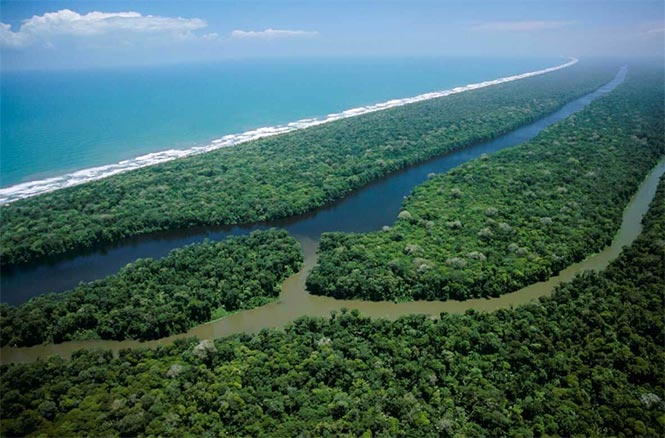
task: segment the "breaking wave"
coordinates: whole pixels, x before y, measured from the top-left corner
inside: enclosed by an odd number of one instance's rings
[[[578,62],[578,58],[571,58],[568,62],[557,66],[512,76],[467,85],[440,91],[427,93],[408,98],[396,99],[384,102],[346,110],[342,112],[330,114],[321,118],[307,118],[286,124],[269,127],[264,127],[242,133],[226,135],[203,146],[197,146],[185,149],[171,149],[147,154],[113,164],[89,168],[59,176],[17,184],[9,187],[0,189],[0,204],[5,204],[21,199],[107,177],[124,172],[165,162],[184,157],[205,153],[218,149],[237,145],[258,139],[294,131],[351,117],[450,95],[526,78],[547,73],[574,65]]]

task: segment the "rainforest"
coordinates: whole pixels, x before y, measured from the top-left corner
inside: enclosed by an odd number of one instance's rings
[[[1,206],[3,220],[0,224],[0,265],[9,266],[34,261],[114,242],[127,237],[156,231],[204,225],[235,224],[285,217],[305,212],[339,198],[350,191],[401,168],[502,134],[554,111],[565,103],[591,91],[609,81],[616,72],[616,64],[578,65],[545,75],[347,119],[204,154],[157,165]]]
[[[468,163],[442,175],[436,175],[415,190],[404,203],[396,223],[382,231],[364,234],[335,233],[324,234],[320,247],[320,262],[308,279],[308,287],[313,293],[342,298],[358,298],[375,300],[440,299],[465,299],[484,296],[496,296],[544,279],[608,245],[619,227],[622,211],[646,173],[665,153],[663,138],[665,114],[663,110],[663,86],[657,79],[663,71],[649,72],[635,70],[617,90],[564,121],[547,129],[530,142]]]
[[[392,322],[343,311],[328,318],[303,318],[281,330],[264,330],[255,335],[242,335],[215,341],[184,340],[157,349],[125,350],[116,357],[105,351],[81,351],[68,360],[55,357],[29,364],[0,366],[0,384],[3,410],[2,433],[6,436],[176,436],[213,434],[219,436],[472,436],[658,436],[664,433],[665,334],[663,292],[665,265],[665,183],[661,184],[644,222],[643,234],[603,273],[587,273],[558,288],[554,295],[527,306],[490,313],[470,311],[462,315],[443,314],[435,320],[415,315]]]
[[[5,436],[129,436],[420,437],[661,436],[665,434],[665,96],[665,70],[660,62],[590,60],[547,73],[352,117],[135,170],[0,206],[0,261],[4,275],[24,267],[42,267],[69,257],[74,261],[105,256],[87,252],[158,242],[170,233],[212,233],[218,226],[243,224],[221,239],[202,238],[160,257],[136,259],[118,271],[60,292],[40,294],[17,304],[0,303],[0,435]],[[455,154],[460,161],[414,185],[382,229],[365,232],[338,231],[300,235],[267,221],[325,214],[333,203],[406,171]],[[435,305],[496,300],[540,284],[551,284],[515,305],[498,305],[486,312],[470,306],[463,312],[405,312],[399,305]],[[473,148],[544,119],[573,104],[568,113],[523,141],[515,138],[491,153],[471,154]],[[626,245],[596,270],[583,264],[622,244]],[[244,320],[252,330],[216,331],[215,323]],[[375,310],[371,317],[341,305],[341,301]],[[192,338],[189,331],[212,326],[207,337]],[[565,280],[556,275],[579,264],[581,268]],[[629,240],[620,235],[626,225],[637,229]],[[626,214],[643,201],[642,214]],[[349,220],[363,222],[362,210]],[[287,301],[289,287],[299,293]]]
[[[17,308],[0,304],[1,345],[25,346],[49,342],[57,343],[67,340],[92,338],[113,339],[155,339],[182,332],[193,326],[238,310],[257,307],[278,296],[280,283],[289,275],[299,270],[302,258],[299,244],[284,231],[255,232],[247,237],[231,237],[221,242],[206,242],[175,250],[161,260],[144,259],[128,265],[116,275],[82,285],[72,291],[42,295]]]

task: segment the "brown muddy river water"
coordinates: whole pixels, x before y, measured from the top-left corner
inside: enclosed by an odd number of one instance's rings
[[[29,362],[52,355],[68,357],[75,351],[81,349],[107,349],[116,352],[124,348],[151,347],[167,344],[178,338],[197,337],[201,339],[221,338],[239,333],[254,333],[266,328],[281,327],[301,316],[329,316],[330,312],[344,308],[357,309],[363,314],[372,317],[392,319],[414,313],[438,316],[442,312],[461,313],[469,309],[488,311],[520,305],[550,294],[558,284],[571,280],[577,274],[586,270],[602,270],[620,253],[623,247],[632,243],[641,231],[641,220],[655,194],[660,177],[665,173],[665,160],[662,160],[648,175],[625,209],[621,226],[610,246],[583,261],[570,266],[547,281],[534,284],[514,292],[496,298],[459,301],[421,301],[397,303],[336,299],[311,295],[305,290],[305,278],[316,262],[317,241],[308,237],[296,236],[302,244],[305,256],[304,268],[284,281],[279,300],[255,309],[245,311],[195,327],[185,333],[149,342],[89,340],[20,348],[1,348],[0,353],[2,363],[17,362]]]
[[[653,169],[625,210],[622,225],[611,246],[586,260],[569,267],[549,280],[497,298],[438,302],[406,302],[402,303],[343,300],[310,295],[305,289],[305,279],[316,262],[316,250],[321,233],[331,231],[363,232],[377,230],[394,222],[404,198],[432,172],[444,172],[484,153],[492,153],[531,139],[547,127],[582,109],[596,98],[611,91],[625,79],[626,67],[620,69],[615,78],[599,89],[567,104],[556,112],[495,139],[421,163],[390,175],[351,193],[339,201],[304,215],[263,223],[224,227],[212,227],[159,233],[121,241],[111,246],[8,272],[3,272],[1,278],[2,301],[16,305],[43,293],[72,289],[82,281],[91,281],[114,273],[127,263],[146,257],[161,258],[173,249],[205,239],[220,240],[229,235],[245,234],[257,229],[284,228],[301,242],[305,256],[304,269],[284,281],[279,299],[257,309],[244,311],[193,328],[186,333],[149,342],[88,340],[29,347],[0,349],[0,363],[28,362],[51,355],[70,356],[72,352],[87,347],[114,350],[137,347],[151,347],[167,344],[177,338],[196,337],[203,339],[219,338],[239,333],[253,333],[265,328],[281,327],[300,316],[329,316],[330,312],[344,308],[357,309],[367,316],[391,319],[415,313],[437,316],[442,312],[459,313],[472,309],[487,311],[519,305],[549,294],[559,283],[570,280],[575,274],[588,269],[601,270],[640,234],[642,217],[654,195],[659,178],[665,170],[665,161]]]

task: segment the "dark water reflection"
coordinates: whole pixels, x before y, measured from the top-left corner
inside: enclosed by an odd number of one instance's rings
[[[205,239],[220,240],[229,235],[246,234],[254,230],[274,227],[283,228],[303,240],[318,241],[321,233],[331,231],[362,232],[373,231],[393,223],[400,209],[404,197],[410,194],[413,189],[427,179],[427,174],[445,172],[485,153],[492,153],[531,139],[544,129],[582,109],[596,98],[612,90],[624,80],[627,71],[626,67],[622,67],[613,80],[595,91],[567,104],[557,111],[533,123],[526,125],[498,138],[401,170],[351,193],[342,199],[329,205],[306,214],[275,221],[237,226],[207,227],[157,233],[124,240],[106,248],[82,253],[80,255],[4,272],[0,280],[0,300],[12,304],[19,304],[35,296],[49,292],[59,292],[73,288],[80,283],[102,278],[116,272],[125,265],[139,258],[161,258],[173,249]]]

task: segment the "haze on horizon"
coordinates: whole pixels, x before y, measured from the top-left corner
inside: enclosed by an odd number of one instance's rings
[[[664,57],[665,14],[662,1],[547,1],[537,2],[515,1],[341,1],[284,1],[228,2],[48,1],[2,1],[0,5],[0,52],[3,70],[58,69],[219,61],[224,59],[353,56],[479,56],[496,57],[575,56]]]

